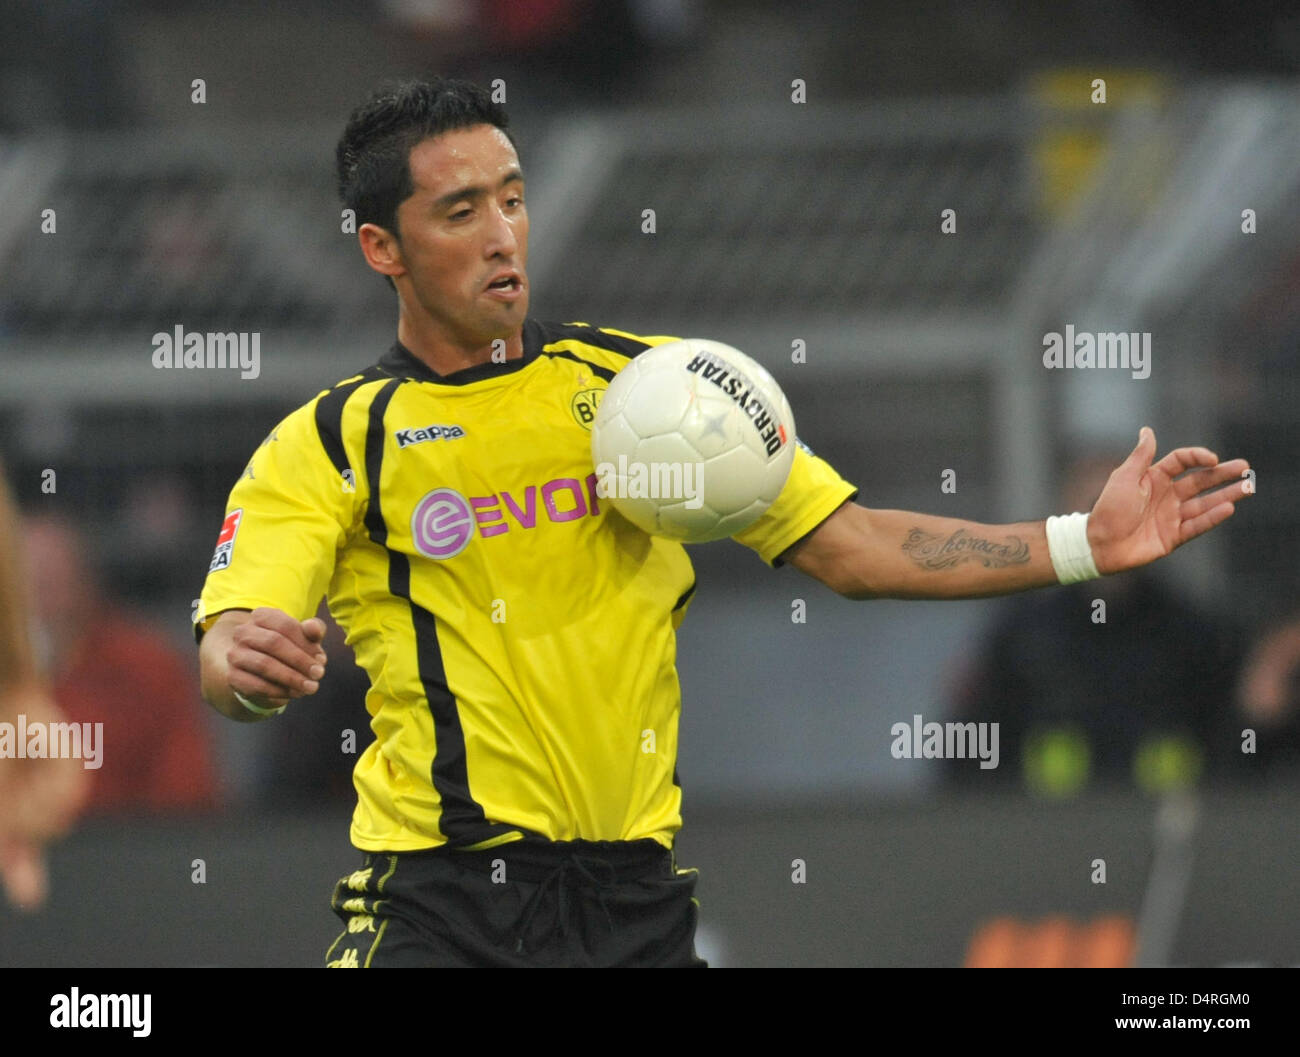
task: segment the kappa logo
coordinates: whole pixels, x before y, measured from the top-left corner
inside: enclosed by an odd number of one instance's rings
[[[395,431],[394,436],[400,450],[415,444],[429,441],[458,439],[466,435],[464,428],[458,425],[440,425],[434,424],[422,428],[414,429],[406,429]]]
[[[229,567],[232,557],[233,548],[242,517],[242,507],[230,512],[223,522],[209,570],[211,572]]]

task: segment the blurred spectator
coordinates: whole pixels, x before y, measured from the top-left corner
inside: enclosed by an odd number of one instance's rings
[[[81,760],[66,758],[22,758],[14,744],[0,754],[0,884],[11,902],[24,909],[35,909],[45,901],[47,885],[43,846],[69,828],[86,795],[88,780]],[[10,725],[16,736],[18,725],[63,723],[67,720],[54,705],[47,687],[40,681],[31,648],[28,625],[29,609],[23,586],[18,522],[0,466],[0,723]]]
[[[1265,633],[1253,647],[1243,668],[1237,698],[1244,724],[1256,732],[1256,753],[1262,769],[1272,775],[1300,775],[1300,614],[1280,627]]]
[[[480,0],[483,37],[490,58],[509,57],[517,62],[520,78],[534,94],[540,87],[553,100],[594,103],[643,98],[645,86],[653,79],[656,65],[663,59],[662,49],[688,45],[697,28],[693,3],[656,0]]]
[[[1220,777],[1241,769],[1241,725],[1232,694],[1243,652],[1239,633],[1170,589],[1153,571],[1143,569],[1091,581],[1034,592],[1008,600],[956,693],[956,719],[998,722],[1001,763],[994,775],[1047,795],[1069,795],[1089,785],[1134,784],[1152,793],[1194,784],[1207,773]],[[1064,491],[1065,511],[1090,511],[1118,458],[1081,459],[1068,471]],[[988,780],[989,773],[956,759],[948,770],[952,778]]]
[[[358,667],[343,632],[323,603],[316,614],[325,622],[327,631],[322,644],[328,657],[327,672],[316,694],[293,702],[284,714],[265,727],[272,742],[265,763],[263,801],[298,807],[356,801],[351,772],[361,754],[373,738],[364,701],[370,688],[369,677]]]
[[[510,101],[515,110],[533,100],[549,107],[639,99],[660,68],[665,56],[693,45],[703,33],[698,0],[381,0],[380,7],[395,48],[410,62],[426,69],[489,83],[499,77],[508,84],[527,85],[527,94]]]
[[[37,654],[47,673],[56,703],[73,723],[103,723],[101,767],[93,771],[88,810],[97,813],[135,813],[201,810],[215,807],[219,800],[205,711],[197,693],[195,663],[172,648],[161,634],[133,621],[102,595],[86,557],[87,544],[71,524],[51,515],[26,519],[24,528],[36,630]]]
[[[120,505],[113,520],[97,525],[97,547],[104,588],[114,597],[130,602],[132,609],[155,609],[179,614],[187,611],[191,592],[181,588],[193,578],[194,556],[211,544],[210,527],[195,517],[196,503],[193,490],[178,472],[152,469],[133,475],[122,475],[119,481]],[[190,645],[192,637],[183,619],[177,620],[177,644]]]
[[[54,125],[98,129],[123,123],[129,116],[126,93],[122,89],[122,68],[119,58],[120,6],[113,0],[9,0],[4,9],[5,34],[0,34],[0,130],[31,129]]]

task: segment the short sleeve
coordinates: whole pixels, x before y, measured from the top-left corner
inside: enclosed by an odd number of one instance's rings
[[[796,438],[795,456],[785,486],[773,505],[752,525],[731,537],[754,551],[769,565],[776,566],[779,555],[813,530],[845,502],[857,498],[858,489],[839,475],[829,464]]]
[[[196,638],[201,638],[209,623],[224,610],[275,607],[302,621],[314,615],[331,582],[337,553],[359,519],[358,476],[335,464],[328,453],[316,423],[315,400],[284,419],[261,444],[231,492],[195,618]]]

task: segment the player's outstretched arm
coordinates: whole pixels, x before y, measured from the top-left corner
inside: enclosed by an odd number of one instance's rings
[[[959,599],[1010,593],[1060,582],[1048,549],[1045,521],[996,526],[894,510],[873,510],[847,503],[781,557],[846,597]],[[1108,574],[1148,564],[1219,524],[1233,513],[1237,502],[1254,491],[1243,458],[1221,463],[1214,453],[1202,447],[1178,448],[1154,463],[1156,440],[1153,430],[1143,426],[1137,447],[1112,474],[1087,519],[1086,538],[1098,573]]]
[[[204,699],[225,717],[251,723],[267,717],[245,706],[237,694],[269,714],[294,699],[315,693],[325,672],[326,654],[320,644],[326,631],[324,622],[314,617],[301,622],[281,610],[266,607],[251,611],[231,610],[222,613],[206,632],[200,645],[201,686]]]

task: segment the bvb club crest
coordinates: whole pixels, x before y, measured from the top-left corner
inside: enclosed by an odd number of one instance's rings
[[[571,400],[570,409],[575,421],[585,430],[590,431],[595,418],[597,409],[605,392],[605,388],[585,388],[578,391]]]

